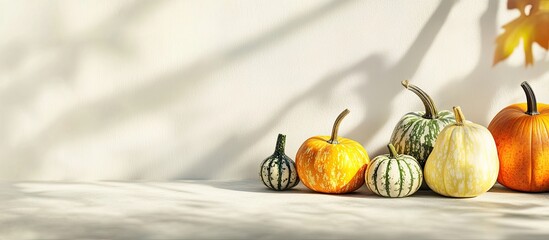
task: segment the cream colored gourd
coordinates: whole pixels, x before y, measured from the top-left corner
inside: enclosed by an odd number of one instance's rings
[[[380,196],[387,197],[405,197],[414,194],[419,189],[422,184],[422,171],[419,163],[416,159],[409,155],[402,154],[398,154],[395,148],[392,144],[388,144],[389,154],[380,155],[374,158],[369,164],[365,174],[366,186],[374,193]]]
[[[439,194],[450,197],[475,197],[488,191],[495,183],[498,175],[499,167],[498,157],[495,142],[490,132],[483,126],[465,120],[460,108],[454,106],[454,111],[456,123],[445,127],[438,136],[435,144],[433,150],[427,160],[424,171],[424,177],[427,184],[432,190]]]

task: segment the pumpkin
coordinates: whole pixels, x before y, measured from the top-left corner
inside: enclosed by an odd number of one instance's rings
[[[337,194],[353,192],[359,188],[364,184],[364,175],[369,159],[367,152],[358,142],[342,137],[338,137],[338,132],[339,126],[344,117],[350,112],[346,108],[337,118],[333,126],[331,136],[317,136],[309,138],[302,144],[297,153],[296,160],[298,175],[305,186],[314,191],[325,193],[332,193]]]
[[[534,93],[528,82],[523,82],[521,85],[526,95],[527,103],[515,104],[509,106],[501,110],[493,119],[488,127],[494,138],[497,146],[500,164],[498,182],[504,186],[511,189],[527,192],[541,192],[549,190],[549,104],[537,103]]]
[[[423,179],[421,167],[416,159],[411,156],[403,154],[399,155],[392,144],[388,144],[389,154],[380,155],[372,159],[367,168],[366,175],[366,184],[371,191],[378,195],[385,197],[405,197],[413,194],[420,188]]]
[[[296,167],[294,161],[287,156],[284,151],[285,146],[285,142],[286,136],[282,134],[279,134],[277,139],[276,148],[273,154],[264,160],[261,164],[260,171],[260,175],[261,179],[265,186],[271,189],[279,191],[284,190],[290,189],[294,187],[299,183],[299,179],[297,174]]]
[[[456,119],[456,123],[445,127],[439,135],[424,168],[424,177],[427,184],[432,190],[441,195],[452,197],[474,197],[486,192],[493,186],[497,178],[499,166],[496,145],[488,129],[480,125],[465,120],[463,113],[459,107],[454,107],[454,112]]]
[[[438,135],[444,127],[455,122],[454,114],[450,111],[446,110],[438,111],[433,101],[430,96],[426,94],[423,90],[405,80],[401,82],[404,87],[414,93],[420,98],[424,105],[426,111],[418,111],[405,114],[396,125],[393,131],[390,141],[395,147],[398,153],[410,155],[418,161],[423,169],[427,159],[431,152]]]

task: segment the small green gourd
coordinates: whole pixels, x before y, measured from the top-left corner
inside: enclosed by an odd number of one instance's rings
[[[296,186],[299,182],[298,175],[296,169],[295,162],[285,154],[285,142],[286,136],[282,134],[279,134],[277,140],[275,152],[270,156],[263,161],[260,166],[260,171],[259,175],[264,185],[271,189],[279,191],[290,189]]]

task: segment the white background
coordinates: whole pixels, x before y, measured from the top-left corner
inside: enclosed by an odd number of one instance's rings
[[[334,118],[345,108],[352,110],[341,126],[340,135],[361,142],[372,157],[383,152],[395,124],[404,113],[424,109],[419,99],[400,85],[400,81],[408,79],[432,95],[439,109],[449,109],[454,105],[460,105],[468,119],[486,126],[500,109],[512,103],[526,101],[519,84],[526,79],[530,82],[540,102],[549,102],[549,57],[540,47],[534,47],[535,66],[524,68],[524,57],[520,46],[509,60],[492,67],[495,39],[502,25],[518,15],[518,10],[506,10],[506,1],[352,1],[348,0],[316,1],[199,0],[193,1],[0,1],[0,180],[50,180],[229,179],[257,178],[258,164],[273,151],[277,133],[287,134],[286,154],[293,158],[302,141],[314,135],[329,135]]]

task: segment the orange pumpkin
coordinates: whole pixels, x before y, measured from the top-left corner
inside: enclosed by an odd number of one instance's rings
[[[314,191],[325,193],[333,193],[338,194],[352,192],[364,185],[364,175],[369,159],[367,152],[358,142],[345,138],[337,136],[339,126],[343,118],[350,112],[347,108],[339,115],[334,123],[331,136],[317,136],[309,138],[302,144],[297,153],[296,158],[296,166],[298,175],[305,186]]]
[[[521,85],[526,94],[527,99],[527,103],[515,104],[509,106],[500,111],[491,122],[488,127],[493,136],[497,146],[500,165],[498,180],[499,183],[511,189],[527,192],[541,192],[549,190],[549,105],[536,102],[535,96],[530,86],[527,82],[523,82]]]

